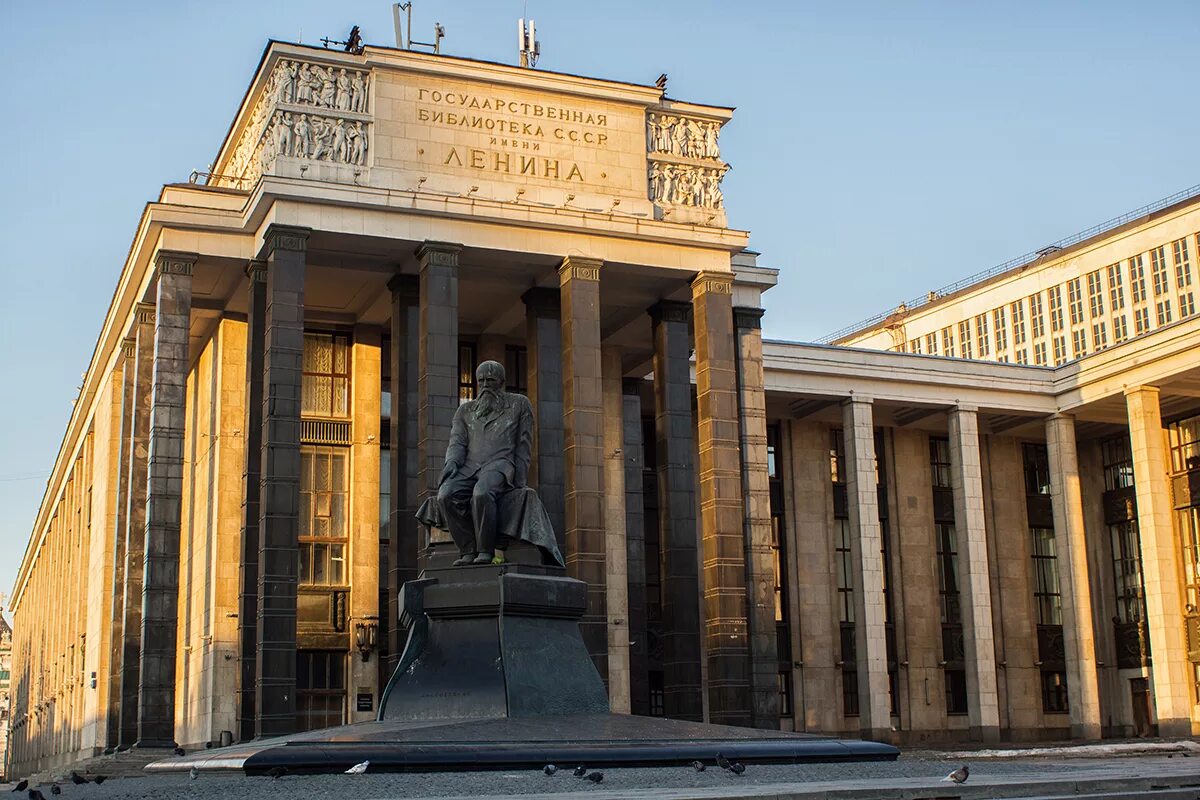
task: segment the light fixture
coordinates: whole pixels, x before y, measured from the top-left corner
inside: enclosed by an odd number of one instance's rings
[[[356,622],[355,631],[356,647],[361,654],[363,662],[368,662],[371,652],[377,647],[378,624],[374,621]],[[369,619],[378,619],[376,618],[366,618]]]

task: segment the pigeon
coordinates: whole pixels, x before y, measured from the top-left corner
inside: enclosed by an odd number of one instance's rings
[[[25,791],[28,786],[28,780],[22,780],[17,784],[11,791],[15,793],[18,792]]]
[[[72,783],[76,785],[82,785],[88,783],[88,779],[81,776],[76,772],[72,771],[69,776]]]
[[[50,789],[51,795],[59,795],[63,792],[60,787],[57,783],[52,783]]]
[[[715,757],[715,761],[719,767],[726,770],[730,769],[730,763],[722,754],[718,752]]]
[[[107,778],[107,776],[101,775],[97,775],[92,779],[96,785],[101,785]]]
[[[738,762],[732,762],[729,767],[729,771],[736,775],[741,775],[745,773],[746,767],[742,764]]]
[[[116,748],[116,753],[122,753],[127,752],[131,749],[129,745],[121,745]]]
[[[277,766],[270,769],[267,773],[273,780],[277,780],[287,774],[287,768],[282,766]]]
[[[189,776],[191,780],[195,780],[199,777],[199,772],[196,767],[192,767],[189,772]]]
[[[45,800],[45,796],[37,789],[28,789],[28,796],[29,800]]]
[[[600,783],[603,779],[603,773],[598,771],[596,772],[592,772],[585,777],[590,781],[594,783]]]
[[[543,771],[545,775],[549,776],[553,776],[557,771],[557,767],[553,764],[548,764],[543,767]]]
[[[213,747],[213,741],[209,741],[205,743],[205,748],[208,749],[212,749]]]
[[[367,760],[353,766],[346,770],[344,774],[353,775],[358,775],[366,773],[370,762]]]
[[[176,756],[181,756],[185,755],[186,751],[181,747],[175,747],[173,751]]]
[[[967,765],[964,765],[958,769],[951,772],[944,778],[941,780],[960,784],[964,783],[967,781],[969,774],[969,769]]]
[[[584,777],[587,772],[587,768],[583,765],[579,765],[574,769],[573,774],[576,777]]]
[[[704,772],[706,769],[706,765],[702,762],[698,760],[693,761],[691,765],[696,772]]]

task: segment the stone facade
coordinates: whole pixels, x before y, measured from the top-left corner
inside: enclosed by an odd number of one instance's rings
[[[583,635],[615,711],[914,742],[1188,733],[1200,729],[1195,676],[1200,673],[1200,367],[1200,320],[1188,314],[1054,367],[991,363],[1017,344],[1010,288],[1029,302],[1031,281],[1070,282],[1058,257],[929,305],[925,311],[970,319],[971,359],[894,352],[898,339],[872,328],[846,349],[764,339],[763,295],[780,277],[746,249],[749,234],[726,226],[720,132],[731,110],[667,99],[661,89],[381,48],[353,55],[272,42],[218,157],[212,186],[166,186],[137,233],[71,419],[14,588],[10,771],[17,776],[126,746],[190,748],[372,718],[404,639],[396,595],[449,540],[415,525],[412,511],[436,489],[454,410],[473,394],[474,367],[486,357],[505,362],[510,390],[528,393],[539,424],[530,477],[556,526],[569,572],[589,584]],[[1185,198],[1157,215],[1078,244],[1088,263],[1163,238],[1191,243],[1200,227],[1200,202]],[[1149,289],[1180,303],[1192,280],[1189,259],[1154,256]],[[1089,314],[1088,269],[1060,312]],[[1026,347],[1037,342],[1031,306],[1024,305]],[[1000,348],[993,309],[1004,305],[1006,341]],[[987,358],[975,322],[987,311]]]

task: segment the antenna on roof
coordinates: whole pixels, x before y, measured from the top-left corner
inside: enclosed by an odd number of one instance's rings
[[[535,22],[531,18],[526,25],[526,21],[523,17],[518,23],[518,40],[519,62],[520,66],[526,68],[534,68],[540,54],[540,43],[536,38]]]
[[[440,54],[440,42],[445,36],[445,28],[440,22],[434,24],[434,42],[430,43],[415,41],[411,38],[412,19],[412,0],[406,2],[393,3],[393,17],[397,47],[402,49],[411,50],[413,46],[431,48],[434,54]],[[401,23],[401,10],[406,12],[406,23]]]

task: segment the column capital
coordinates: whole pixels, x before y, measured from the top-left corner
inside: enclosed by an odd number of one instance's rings
[[[541,287],[533,287],[524,293],[521,298],[527,309],[538,317],[561,318],[561,294],[559,288]]]
[[[963,413],[978,414],[978,406],[972,404],[956,403],[950,408],[950,413]]]
[[[642,388],[645,382],[642,378],[631,378],[627,377],[622,379],[622,394],[627,395],[640,396]]]
[[[725,272],[705,270],[698,273],[691,283],[694,300],[706,294],[715,294],[732,295],[734,276],[733,272]]]
[[[1156,397],[1160,395],[1160,388],[1152,385],[1137,385],[1124,388],[1124,394],[1126,397],[1137,394],[1152,394]]]
[[[440,266],[457,268],[459,264],[459,256],[463,248],[461,244],[440,241],[426,240],[417,247],[415,254],[421,263],[422,269],[426,266]]]
[[[271,224],[267,229],[264,235],[264,252],[269,255],[276,250],[285,250],[301,252],[306,251],[307,243],[312,228],[277,224]]]
[[[194,265],[198,258],[198,254],[168,250],[158,250],[155,256],[155,267],[157,275],[174,274],[190,276],[193,271]]]
[[[144,302],[136,304],[135,310],[135,324],[142,324],[153,325],[155,320],[155,311],[156,307],[154,303],[147,303]]]
[[[862,405],[873,406],[873,398],[866,395],[851,395],[840,400],[840,405],[844,407],[855,405]]]
[[[256,258],[249,261],[245,269],[246,276],[251,283],[265,283],[267,278],[267,263],[265,259]]]
[[[601,268],[604,263],[601,259],[572,255],[564,258],[559,268],[560,282],[564,283],[568,280],[573,279],[599,281]]]
[[[687,323],[691,322],[692,309],[691,304],[686,302],[667,300],[660,300],[649,308],[648,312],[655,323],[666,322],[678,322]]]
[[[134,357],[136,346],[136,338],[132,336],[128,336],[123,339],[121,343],[121,353],[124,358],[130,358]]]
[[[1047,423],[1063,421],[1070,423],[1074,423],[1076,417],[1072,414],[1059,411],[1052,413],[1046,417]]]
[[[756,307],[734,306],[733,312],[735,327],[740,330],[760,330],[762,318],[766,310]]]
[[[411,300],[415,302],[419,297],[419,277],[415,275],[397,273],[392,276],[387,283],[387,287],[392,294]]]

